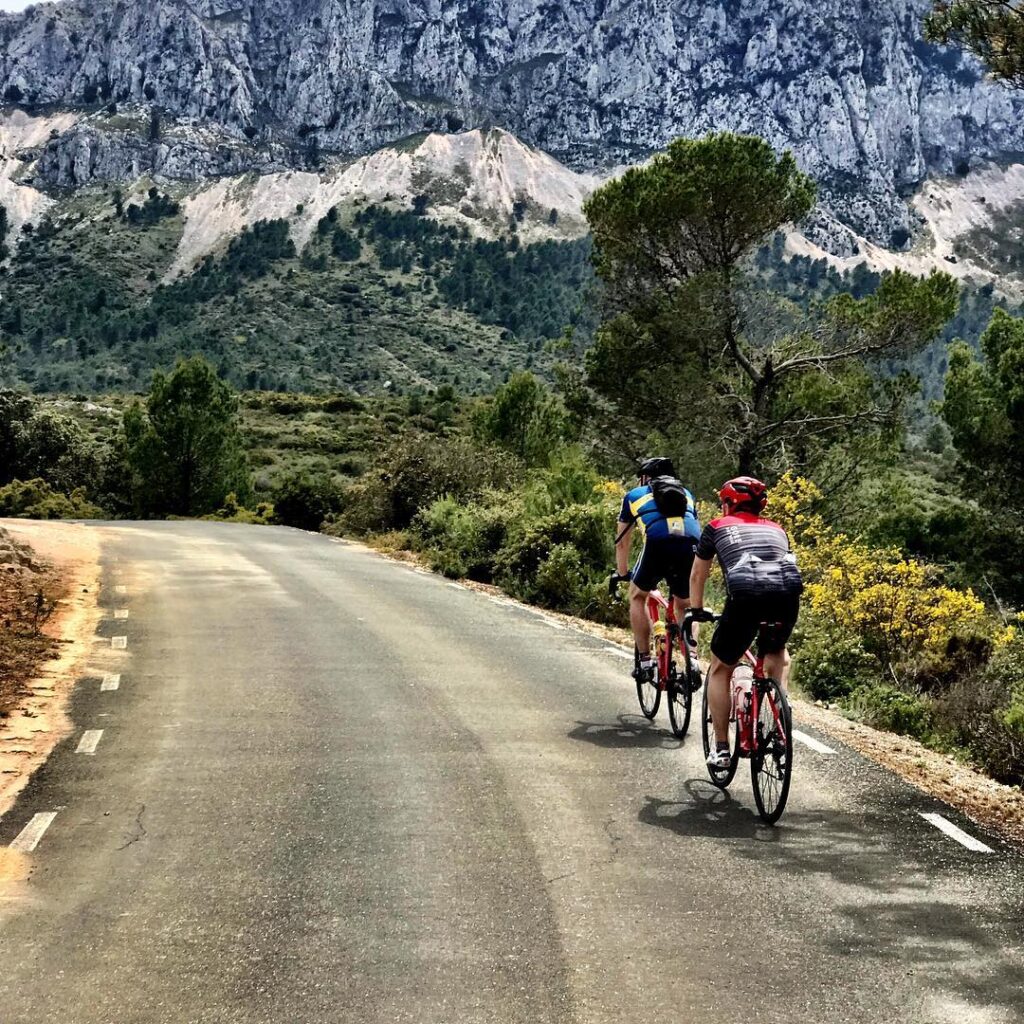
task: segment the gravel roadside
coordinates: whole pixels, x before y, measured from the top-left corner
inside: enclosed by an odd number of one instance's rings
[[[99,614],[96,602],[99,588],[98,542],[94,531],[78,524],[0,520],[0,680],[0,815],[5,814],[34,771],[45,762],[53,748],[71,730],[66,710],[73,686],[86,667]],[[37,602],[45,609],[36,622]]]

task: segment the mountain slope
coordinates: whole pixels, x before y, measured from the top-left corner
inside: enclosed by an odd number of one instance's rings
[[[444,225],[409,210],[366,203],[329,208],[304,238],[301,212],[292,207],[292,218],[259,219],[213,247],[188,274],[175,273],[188,225],[183,212],[188,203],[153,185],[143,196],[90,188],[54,208],[31,231],[23,232],[2,279],[0,381],[43,391],[137,390],[145,386],[153,368],[170,366],[179,354],[201,352],[239,387],[282,390],[430,391],[445,383],[467,392],[489,391],[521,367],[549,368],[554,360],[545,343],[559,338],[567,324],[587,324],[581,306],[591,275],[587,240],[525,244],[512,229],[501,239],[474,238],[467,226]]]
[[[930,0],[789,0],[771,5],[765,0],[681,0],[669,6],[658,0],[557,0],[539,5],[529,0],[213,0],[138,4],[115,0],[69,0],[0,19],[0,93],[8,103],[86,109],[160,110],[164,123],[159,132],[111,130],[84,122],[46,142],[40,172],[50,182],[77,185],[96,178],[127,177],[132,169],[194,179],[219,173],[315,166],[323,153],[361,154],[418,132],[497,124],[576,167],[591,170],[645,157],[675,137],[726,128],[759,133],[779,148],[793,147],[803,167],[822,181],[825,209],[861,234],[884,246],[915,220],[900,195],[933,172],[949,173],[965,162],[1001,158],[1024,149],[1024,99],[984,80],[971,59],[922,44],[919,22]],[[825,216],[817,232],[835,248],[843,241]]]
[[[599,181],[594,177],[575,173],[547,155],[524,145],[508,133],[493,128],[490,132],[471,131],[454,135],[431,134],[407,140],[399,146],[388,147],[346,164],[326,166],[322,172],[288,171],[247,178],[220,178],[184,201],[185,229],[170,275],[190,270],[196,259],[213,251],[246,226],[262,219],[289,218],[292,240],[301,251],[321,218],[336,205],[393,202],[407,208],[418,196],[431,216],[444,222],[469,228],[475,234],[504,235],[513,219],[520,242],[578,238],[588,231],[581,204]]]

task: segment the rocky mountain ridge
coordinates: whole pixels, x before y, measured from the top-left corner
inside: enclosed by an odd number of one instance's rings
[[[1024,151],[1024,97],[986,81],[970,58],[921,43],[920,22],[929,0],[816,1],[717,0],[552,0],[213,0],[159,0],[145,5],[119,0],[68,0],[0,18],[0,97],[31,110],[74,109],[93,113],[44,142],[35,169],[46,186],[66,187],[149,174],[193,181],[250,171],[315,170],[331,155],[358,156],[417,133],[498,125],[578,170],[591,172],[642,159],[676,137],[725,128],[761,134],[779,148],[790,148],[822,185],[822,209],[807,230],[813,240],[839,256],[854,254],[857,234],[881,246],[901,246],[919,220],[905,199],[930,173],[949,174]]]

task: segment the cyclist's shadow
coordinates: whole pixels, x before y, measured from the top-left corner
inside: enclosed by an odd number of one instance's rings
[[[681,744],[670,732],[658,727],[640,715],[626,714],[618,714],[616,724],[578,721],[576,726],[567,734],[570,739],[587,742],[600,747],[609,749],[644,748],[676,748]]]
[[[784,830],[778,826],[773,828],[765,824],[754,809],[746,806],[733,798],[728,791],[719,789],[706,779],[689,779],[683,784],[689,800],[667,800],[648,795],[637,817],[641,823],[662,828],[681,836],[719,838],[754,839],[764,842],[775,842],[781,838]]]

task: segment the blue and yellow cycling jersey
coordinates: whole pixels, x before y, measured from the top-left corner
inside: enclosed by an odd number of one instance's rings
[[[696,503],[691,493],[686,489],[687,511],[685,517],[666,518],[658,511],[651,488],[648,484],[634,488],[625,495],[619,517],[620,523],[637,525],[645,539],[655,539],[671,537],[687,537],[695,542],[700,539],[701,530],[697,514]]]

